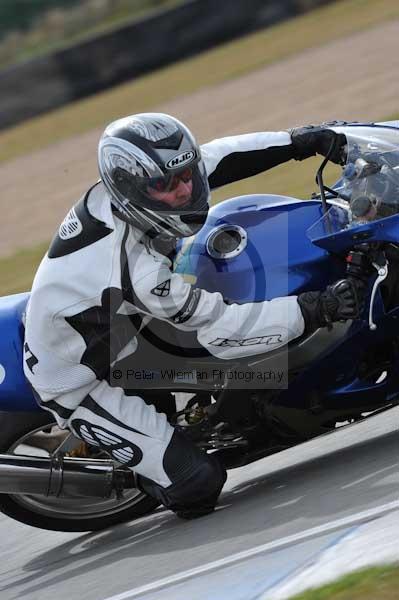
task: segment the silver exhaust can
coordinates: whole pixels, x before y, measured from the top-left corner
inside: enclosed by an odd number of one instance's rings
[[[109,498],[115,490],[118,497],[125,487],[131,488],[135,487],[133,472],[116,469],[112,460],[101,460],[77,458],[65,458],[60,455],[48,458],[6,454],[1,454],[0,459],[0,493],[31,495],[39,495],[53,497],[94,497]]]

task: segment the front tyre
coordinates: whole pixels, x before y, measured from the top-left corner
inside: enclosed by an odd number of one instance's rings
[[[148,514],[158,507],[160,502],[135,489],[126,491],[123,499],[79,498],[75,499],[28,495],[0,494],[0,511],[19,522],[43,529],[70,532],[81,532],[101,530],[117,524],[133,520]],[[49,456],[67,434],[57,429],[54,417],[49,413],[44,411],[37,413],[0,413],[0,453],[20,454],[24,455]]]

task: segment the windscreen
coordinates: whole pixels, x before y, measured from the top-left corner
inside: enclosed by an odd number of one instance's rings
[[[338,198],[328,212],[308,230],[308,236],[313,239],[334,233],[348,228],[362,225],[391,216],[399,212],[399,130],[376,128],[371,136],[369,127],[367,135],[360,135],[354,127],[352,131],[345,130],[347,141],[347,157],[339,185],[333,189],[338,193]]]

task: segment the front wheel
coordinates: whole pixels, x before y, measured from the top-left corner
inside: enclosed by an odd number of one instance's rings
[[[126,491],[122,499],[110,498],[86,498],[82,497],[75,499],[50,497],[35,495],[0,494],[0,511],[18,521],[31,526],[50,530],[70,532],[81,532],[105,529],[116,524],[136,519],[150,513],[159,505],[158,501],[136,489]],[[69,435],[73,443],[74,439],[71,433],[58,429],[52,414],[44,412],[37,413],[0,413],[0,453],[40,456],[48,456],[56,451]],[[75,440],[76,449],[72,449],[72,453],[79,451],[80,442]]]

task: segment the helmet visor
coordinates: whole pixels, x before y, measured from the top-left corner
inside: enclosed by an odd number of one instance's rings
[[[203,162],[201,160],[195,163],[178,170],[155,177],[143,177],[133,176],[125,170],[119,167],[115,168],[113,175],[114,182],[120,197],[122,196],[125,204],[130,203],[136,206],[141,206],[159,214],[175,215],[208,210],[209,186]]]
[[[180,172],[175,174],[169,174],[162,177],[146,178],[139,178],[139,185],[141,185],[142,189],[148,191],[150,195],[162,193],[169,193],[177,189],[181,183],[190,184],[193,178],[193,168],[189,167]]]

